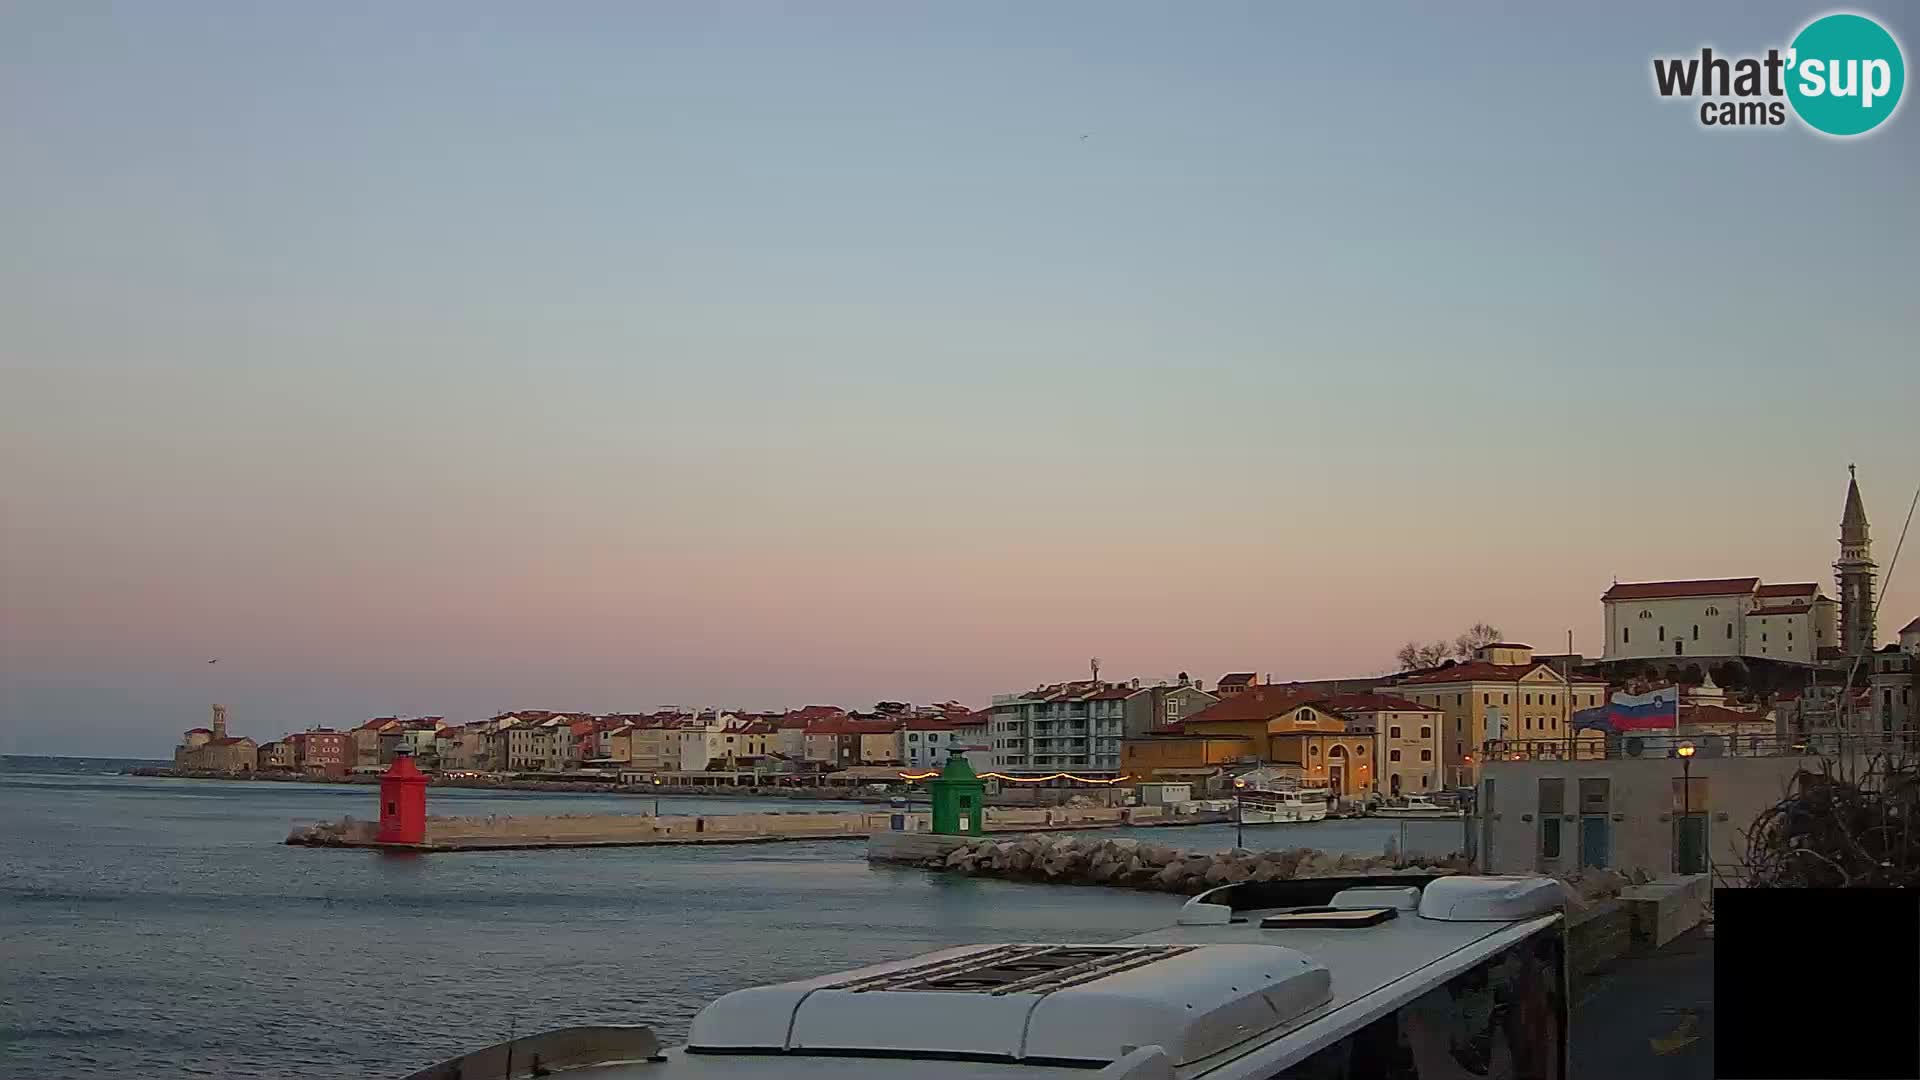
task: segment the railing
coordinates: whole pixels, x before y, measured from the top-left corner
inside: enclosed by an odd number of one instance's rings
[[[1604,742],[1592,739],[1578,740],[1570,746],[1567,739],[1495,740],[1483,744],[1482,762],[1570,760],[1578,761],[1679,758],[1681,746],[1691,746],[1695,759],[1734,757],[1859,757],[1912,755],[1920,751],[1920,741],[1876,734],[1860,735],[1833,733],[1778,735],[1728,735],[1685,733],[1609,736]]]

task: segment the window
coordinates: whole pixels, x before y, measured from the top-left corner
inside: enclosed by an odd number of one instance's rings
[[[1503,706],[1510,704],[1510,694],[1503,693],[1502,698],[1502,702]]]
[[[1526,730],[1531,730],[1533,725],[1533,718],[1529,716],[1523,718],[1523,728]]]
[[[1525,694],[1524,703],[1528,705],[1533,705],[1533,694]]]
[[[1365,756],[1366,752],[1366,749],[1364,745],[1357,745],[1354,750],[1355,756]]]
[[[1699,628],[1698,624],[1693,624],[1691,634],[1692,640],[1699,641]]]
[[[1389,749],[1389,762],[1397,762],[1401,760],[1401,750],[1397,748]]]
[[[1705,609],[1705,615],[1711,617],[1720,614],[1719,609],[1713,606],[1710,606]]]
[[[1420,738],[1425,741],[1430,741],[1433,736],[1433,728],[1430,726],[1422,726],[1420,729]]]
[[[1317,744],[1309,745],[1309,756],[1317,757],[1319,754],[1319,748]]]
[[[1483,694],[1483,706],[1490,705],[1490,694]]]
[[[1658,629],[1657,637],[1659,641],[1663,642],[1666,640],[1665,636],[1664,625]]]
[[[1731,640],[1733,636],[1733,628],[1731,622],[1725,625],[1725,635],[1728,640]]]
[[[1464,705],[1464,694],[1456,694],[1456,706]]]
[[[1675,655],[1684,655],[1684,642],[1679,640],[1674,641],[1675,649]]]
[[[1543,817],[1541,823],[1541,857],[1548,860],[1559,859],[1561,852],[1561,830],[1562,821],[1557,817]]]
[[[1764,631],[1761,636],[1761,639],[1763,643],[1768,640],[1768,636]]]
[[[1630,628],[1622,628],[1622,639],[1623,643],[1630,643]]]
[[[1421,755],[1421,760],[1424,762],[1430,762],[1432,759],[1432,753],[1431,749],[1423,749],[1420,751]]]
[[[1397,740],[1402,737],[1401,728],[1398,726],[1391,726],[1389,729],[1389,738]]]
[[[1474,998],[1485,1002],[1488,1007],[1475,1012],[1459,1034],[1438,1033],[1438,1054],[1446,1055],[1451,1040],[1455,1055],[1468,1054],[1477,1076],[1490,1058],[1543,1063],[1543,1068],[1525,1073],[1543,1080],[1565,1080],[1560,1067],[1567,1009],[1563,937],[1546,931],[1512,946],[1363,1027],[1317,1051],[1277,1075],[1273,1080],[1324,1080],[1334,1077],[1414,1076],[1411,1063],[1403,1069],[1411,1039],[1422,1043],[1428,1016],[1463,1016],[1462,1003]],[[1538,1016],[1544,1022],[1528,1024],[1514,1022],[1516,1016]],[[1448,1060],[1449,1073],[1467,1074],[1467,1068]]]
[[[909,733],[907,737],[907,742],[919,742],[919,737],[917,733]]]
[[[1791,643],[1794,639],[1794,634],[1790,629],[1787,633],[1787,641]]]

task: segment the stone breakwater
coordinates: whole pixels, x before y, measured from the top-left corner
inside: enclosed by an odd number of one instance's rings
[[[1192,895],[1214,887],[1246,881],[1263,882],[1318,877],[1420,873],[1439,874],[1467,872],[1466,859],[1455,856],[1402,858],[1392,853],[1375,856],[1330,853],[1306,848],[1261,852],[1239,849],[1204,854],[1131,838],[1100,838],[1044,834],[1002,839],[963,840],[945,852],[897,860],[926,869],[976,876],[1065,884],[1117,887]]]

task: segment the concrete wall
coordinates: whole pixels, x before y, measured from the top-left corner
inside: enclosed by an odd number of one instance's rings
[[[1568,873],[1582,865],[1582,832],[1588,818],[1603,818],[1606,835],[1605,867],[1628,872],[1640,868],[1657,877],[1673,870],[1682,762],[1676,758],[1590,761],[1495,761],[1485,764],[1480,786],[1482,865],[1492,873]],[[1818,767],[1815,759],[1798,757],[1696,758],[1692,762],[1691,810],[1706,814],[1709,861],[1717,868],[1731,868],[1745,852],[1745,832],[1761,810],[1783,798],[1796,771]],[[1543,818],[1539,805],[1540,779],[1564,779],[1560,851],[1556,859],[1542,856]],[[1607,812],[1593,815],[1581,804],[1580,779],[1603,778],[1609,781]]]

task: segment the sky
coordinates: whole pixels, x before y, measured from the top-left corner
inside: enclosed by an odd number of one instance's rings
[[[1749,575],[1830,583],[1848,463],[1857,463],[1883,573],[1916,487],[1920,120],[1908,104],[1875,134],[1842,142],[1796,128],[1712,132],[1651,89],[1652,56],[1779,47],[1821,7],[1769,4],[1527,6],[985,3],[172,4],[33,2],[0,5],[0,710],[0,752],[161,755],[218,700],[255,737],[401,712],[474,719],[513,706],[601,710],[963,700],[1083,675],[1095,655],[1110,678],[1254,670],[1280,679],[1379,674],[1399,644],[1487,621],[1544,649],[1599,650],[1600,594],[1612,580]],[[1920,565],[1895,572],[1880,621],[1885,632],[1920,614]],[[1920,39],[1912,10],[1869,10],[1908,45]]]

